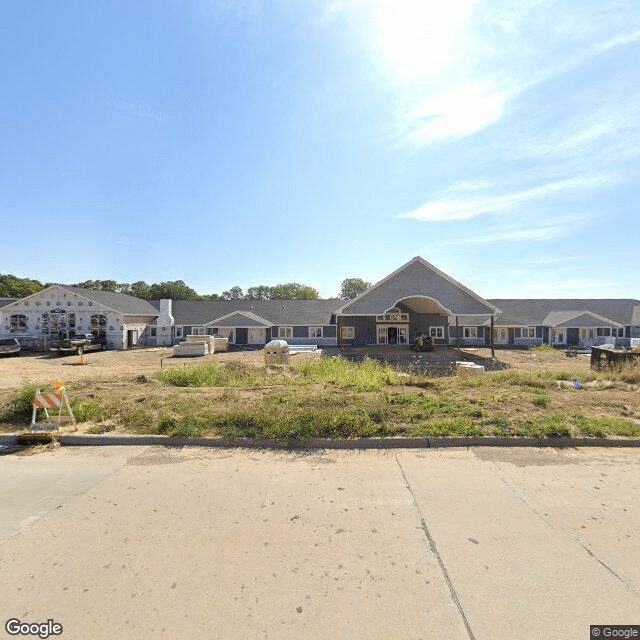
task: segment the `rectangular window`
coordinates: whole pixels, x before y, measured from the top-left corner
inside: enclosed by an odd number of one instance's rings
[[[595,338],[595,333],[594,329],[589,329],[589,339],[592,340]]]
[[[444,327],[442,326],[433,326],[429,328],[429,336],[431,337],[440,338],[444,338]]]
[[[597,335],[599,336],[603,336],[608,337],[611,335],[611,331],[609,327],[600,327],[598,328],[597,329]]]
[[[150,336],[155,338],[157,335],[157,328],[155,327],[151,327],[150,330]]]
[[[175,336],[179,338],[183,336],[183,327],[181,326],[176,326],[175,329]]]
[[[388,331],[387,327],[378,327],[377,337],[378,339],[377,340],[378,344],[387,344],[388,338]]]
[[[355,333],[354,327],[352,326],[343,326],[341,330],[341,335],[342,339],[354,339]]]
[[[321,338],[323,337],[322,332],[322,327],[309,327],[309,338]]]
[[[279,327],[279,332],[278,334],[279,338],[292,338],[292,327]]]
[[[192,327],[191,335],[205,335],[205,327],[201,326],[197,327]]]
[[[475,327],[464,327],[464,338],[477,338],[477,328]]]
[[[27,329],[27,319],[26,315],[19,314],[15,314],[10,316],[10,333],[25,333]]]
[[[535,327],[522,327],[521,330],[521,337],[524,338],[535,338]]]

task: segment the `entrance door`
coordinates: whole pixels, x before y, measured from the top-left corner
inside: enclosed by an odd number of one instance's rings
[[[398,339],[398,329],[395,327],[389,327],[388,330],[388,344],[396,344]]]
[[[579,343],[579,328],[568,328],[567,331],[567,345],[572,346],[577,346]]]

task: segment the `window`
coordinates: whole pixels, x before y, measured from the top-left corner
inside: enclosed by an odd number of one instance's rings
[[[440,338],[444,338],[444,327],[442,326],[434,326],[429,328],[429,333],[430,337]]]
[[[521,330],[521,337],[524,338],[535,338],[535,327],[522,327]]]
[[[322,332],[322,327],[309,327],[309,338],[321,338],[323,337]]]
[[[496,330],[496,339],[501,342],[506,342],[507,340],[507,329],[505,328],[500,328]]]
[[[593,329],[589,329],[588,336],[589,336],[589,340],[593,340],[595,337],[595,330]]]
[[[205,327],[201,326],[197,327],[193,326],[192,329],[191,335],[205,335]]]
[[[27,316],[20,314],[15,314],[10,316],[10,333],[25,333],[27,329]]]
[[[477,338],[477,328],[475,327],[464,327],[464,338]]]
[[[342,339],[354,339],[355,334],[354,327],[352,326],[343,326],[341,330],[341,335]]]
[[[176,326],[175,329],[175,334],[178,338],[183,336],[183,327],[181,326]]]
[[[150,336],[154,338],[157,337],[157,328],[155,327],[151,327],[150,330]]]
[[[106,338],[106,334],[107,320],[106,316],[101,314],[93,314],[90,319],[90,323],[91,333],[100,338]]]
[[[278,334],[279,338],[292,338],[292,327],[279,327],[279,332]]]
[[[611,331],[609,327],[605,327],[605,328],[600,327],[598,328],[597,329],[597,335],[599,336],[603,336],[608,337],[611,335]]]
[[[377,339],[378,344],[387,344],[388,338],[388,328],[385,326],[379,326],[377,331],[378,335],[378,341]]]

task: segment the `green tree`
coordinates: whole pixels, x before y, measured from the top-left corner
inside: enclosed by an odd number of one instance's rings
[[[317,290],[310,286],[297,283],[294,282],[282,284],[271,287],[272,299],[280,300],[291,299],[318,299],[319,295]]]
[[[199,296],[196,291],[187,285],[181,280],[176,281],[169,281],[151,285],[149,289],[149,299],[160,299],[162,298],[176,300],[197,300]]]
[[[371,283],[365,281],[360,278],[346,278],[341,285],[341,291],[339,297],[344,300],[349,300],[356,297],[371,287]]]
[[[272,287],[267,286],[263,285],[248,288],[245,298],[249,300],[265,300],[272,299]]]
[[[238,286],[234,286],[229,290],[222,293],[223,298],[227,300],[238,300],[244,298],[243,290]]]
[[[10,274],[5,275],[0,275],[0,297],[15,298],[22,298],[37,292],[45,288],[43,284],[37,280],[25,278],[19,278]]]
[[[147,300],[151,299],[149,295],[150,290],[150,286],[146,282],[142,281],[136,281],[130,285],[129,290],[129,294],[133,296],[138,298]]]

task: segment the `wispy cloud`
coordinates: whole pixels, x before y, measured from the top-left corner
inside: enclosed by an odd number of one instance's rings
[[[596,175],[583,177],[569,178],[552,182],[528,189],[499,195],[495,195],[482,198],[452,199],[440,199],[429,202],[411,211],[397,215],[401,218],[410,218],[422,221],[435,222],[445,221],[466,220],[487,214],[504,213],[512,210],[531,201],[550,197],[569,192],[575,192],[602,187],[611,183],[614,178],[609,175]]]
[[[596,44],[591,49],[592,54],[601,54],[620,46],[628,45],[640,40],[640,30],[636,30],[628,33],[621,33],[603,42]]]
[[[528,228],[518,228],[512,227],[503,229],[499,231],[494,231],[482,233],[467,234],[443,241],[442,244],[451,246],[460,245],[470,245],[511,242],[513,243],[537,241],[545,241],[554,240],[567,235],[572,231],[569,225],[549,225],[547,226],[539,226]]]
[[[557,280],[551,281],[523,283],[523,290],[530,293],[550,292],[568,297],[572,297],[576,295],[576,291],[589,291],[593,294],[600,291],[606,295],[610,294],[611,290],[620,290],[620,283],[615,280],[609,279],[586,278],[578,279],[573,279]]]

